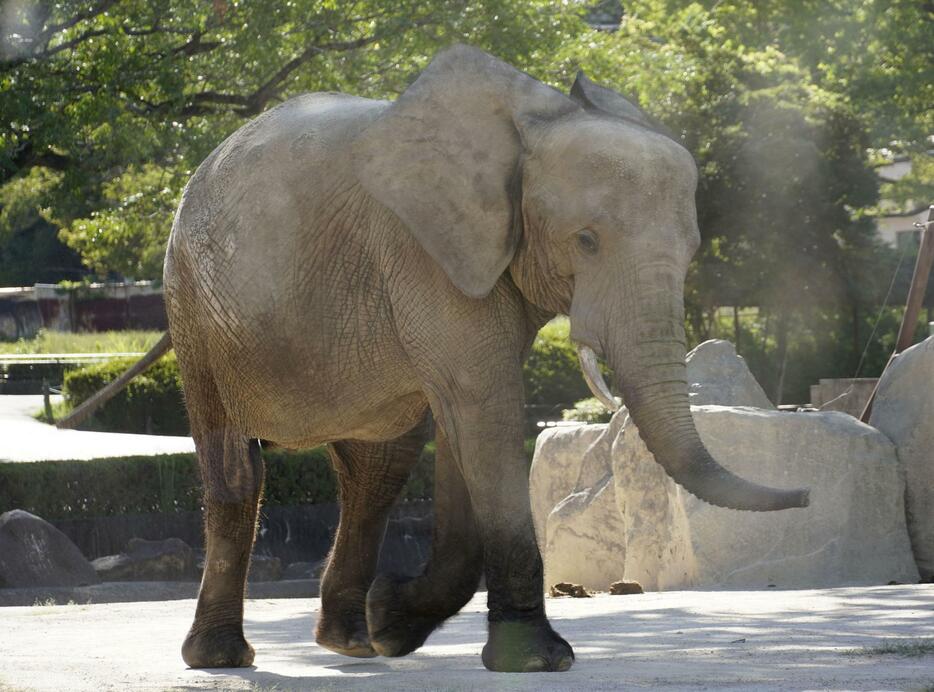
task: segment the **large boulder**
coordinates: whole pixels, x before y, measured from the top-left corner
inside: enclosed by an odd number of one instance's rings
[[[763,513],[743,512],[715,507],[685,493],[685,504],[698,571],[698,585],[761,587],[773,584],[782,588],[917,581],[918,573],[912,561],[904,517],[903,484],[894,447],[884,434],[840,412],[793,413],[713,406],[696,409],[693,414],[701,437],[715,459],[742,477],[779,488],[810,487],[810,507]],[[652,458],[645,450],[646,464]]]
[[[746,406],[768,409],[774,409],[774,407],[746,365],[744,359],[738,355],[733,344],[724,340],[707,340],[688,353],[686,360],[690,401],[691,405],[723,405]]]
[[[934,336],[901,353],[887,370],[880,382],[869,423],[883,432],[895,443],[899,460],[904,471],[906,482],[905,500],[908,530],[916,563],[924,581],[934,581]]]
[[[626,531],[616,500],[616,491],[612,474],[608,473],[587,489],[572,493],[562,500],[545,519],[545,529],[539,533],[543,555],[547,557],[544,564],[545,585],[568,581],[595,590],[606,590],[610,582],[622,579],[626,555]],[[609,582],[608,575],[615,575]]]
[[[665,589],[694,580],[695,570],[679,488],[671,484],[671,496],[658,497],[651,503],[633,502],[633,497],[658,485],[666,476],[658,465],[634,467],[625,464],[611,451],[628,419],[625,406],[614,415],[610,425],[586,425],[548,429],[538,436],[530,477],[530,490],[534,523],[542,552],[550,556],[544,567],[547,584],[570,580],[592,589],[607,589],[606,576],[613,574],[612,582],[624,578],[641,582],[647,589]],[[692,404],[733,404],[775,409],[731,343],[713,339],[699,345],[687,355],[687,374]],[[630,544],[629,559],[625,559],[626,546]],[[666,527],[660,534],[654,527]]]
[[[578,487],[587,486],[578,482],[585,453],[590,446],[599,441],[609,444],[604,435],[607,424],[567,426],[544,429],[537,438],[530,473],[530,493],[534,524],[540,541],[544,539],[546,518],[556,505]],[[609,464],[595,474],[595,480],[609,472]],[[595,456],[598,461],[609,457],[605,454]]]
[[[124,553],[102,557],[94,560],[92,564],[100,578],[105,581],[171,581],[197,579],[194,551],[181,539],[172,537],[164,540],[151,541],[138,538],[130,538]]]
[[[607,425],[585,425],[550,428],[542,432],[537,439],[530,479],[533,515],[540,540],[544,540],[545,519],[557,503],[572,493],[587,489],[610,471],[609,450],[628,414],[623,406],[613,417],[614,430],[608,430]],[[709,340],[699,345],[687,355],[687,373],[691,405],[713,404],[747,406],[775,409],[731,343],[723,340]],[[598,442],[603,447],[592,454],[587,451]]]
[[[701,586],[758,587],[802,587],[915,581],[918,573],[912,561],[904,518],[903,485],[893,445],[884,435],[846,415],[834,412],[793,414],[748,407],[701,406],[692,409],[700,435],[712,454],[727,468],[750,480],[779,487],[811,487],[811,507],[766,513],[741,512],[707,505],[677,486],[655,462],[628,416],[599,432],[601,442],[579,451],[583,458],[580,468],[610,468],[609,477],[576,489],[544,518],[545,530],[540,534],[547,582],[568,581],[604,589],[620,578],[641,582],[647,589],[668,589]],[[537,451],[547,458],[550,444],[546,441]]]
[[[684,497],[688,494],[670,479],[664,470],[649,453],[630,418],[626,415],[612,445],[611,458],[617,508],[625,528],[625,558],[622,571],[623,580],[639,582],[646,590],[666,590],[689,586],[699,582],[695,557],[693,553],[689,521],[685,511]]]
[[[0,586],[13,588],[42,586],[55,587],[70,587],[96,584],[100,581],[92,566],[68,537],[49,523],[39,517],[22,510],[13,510],[0,515]]]

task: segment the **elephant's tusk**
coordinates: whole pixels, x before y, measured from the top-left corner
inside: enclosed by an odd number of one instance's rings
[[[577,350],[583,376],[590,390],[599,401],[610,410],[614,412],[620,409],[620,400],[613,396],[603,377],[597,362],[597,357],[593,349],[587,346],[578,345]]]

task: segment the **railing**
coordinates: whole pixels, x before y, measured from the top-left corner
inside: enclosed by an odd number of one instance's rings
[[[104,362],[117,358],[131,358],[138,359],[146,354],[135,352],[117,352],[113,353],[74,353],[0,354],[0,394],[36,394],[44,392],[49,383],[60,387],[63,380],[64,371],[68,368]]]
[[[45,354],[0,354],[0,366],[15,364],[41,365],[64,364],[86,364],[105,361],[116,358],[141,357],[146,354],[140,352],[119,352],[115,353],[85,353]]]

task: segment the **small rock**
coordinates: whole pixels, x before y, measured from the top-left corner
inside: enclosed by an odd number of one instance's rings
[[[283,569],[280,558],[260,555],[254,555],[251,560],[250,569],[248,577],[248,581],[253,582],[278,581],[282,578]]]
[[[93,568],[74,543],[63,533],[46,521],[23,510],[12,510],[0,515],[0,587],[69,586],[82,586],[96,584],[100,581]]]
[[[643,588],[639,582],[633,581],[620,580],[610,584],[609,593],[612,595],[631,595],[644,593]]]
[[[320,578],[322,572],[325,565],[325,561],[318,561],[316,562],[297,562],[291,563],[282,571],[282,580],[303,580]]]
[[[559,597],[588,598],[592,596],[581,584],[574,584],[567,582],[560,582],[553,585],[550,589],[550,595],[553,597]]]
[[[177,581],[195,578],[195,553],[182,539],[172,537],[158,542],[137,538],[130,539],[124,553],[102,557],[92,561],[93,567],[103,581]]]

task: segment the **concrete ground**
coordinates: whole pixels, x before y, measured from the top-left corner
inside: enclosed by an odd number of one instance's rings
[[[43,408],[43,397],[39,395],[0,395],[0,461],[33,461],[165,454],[195,451],[191,437],[128,434],[62,430],[35,420],[32,415]],[[61,397],[52,397],[54,402]]]
[[[651,593],[638,596],[598,596],[591,599],[549,599],[547,606],[555,627],[576,647],[577,663],[564,674],[492,674],[483,669],[479,656],[485,637],[485,594],[480,594],[415,654],[399,659],[349,659],[316,647],[312,635],[319,599],[253,600],[246,602],[246,633],[257,651],[255,668],[205,671],[185,669],[178,651],[194,610],[194,601],[11,608],[0,610],[0,690],[14,690],[375,689],[455,690],[626,689],[641,688],[767,690],[810,689],[934,690],[934,585],[917,585],[792,591]],[[895,654],[872,650],[886,644]],[[920,655],[908,656],[911,641]]]

